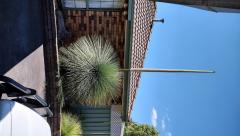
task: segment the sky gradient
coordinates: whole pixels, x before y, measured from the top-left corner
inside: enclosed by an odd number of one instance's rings
[[[240,73],[240,14],[228,13],[216,13],[179,5],[159,3],[157,5],[157,13],[156,18],[165,18],[165,24],[157,23],[154,24],[148,49],[146,56],[144,67],[149,68],[174,68],[181,69],[185,68],[192,69],[203,69],[216,70],[215,74],[156,73],[143,73],[141,77],[140,85],[138,89],[133,111],[132,116],[133,121],[141,123],[154,124],[160,132],[162,136],[240,136],[240,130]]]

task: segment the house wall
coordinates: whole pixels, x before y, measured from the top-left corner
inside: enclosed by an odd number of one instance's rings
[[[85,35],[100,35],[106,40],[110,41],[113,46],[118,53],[118,55],[120,59],[120,65],[122,68],[123,64],[124,49],[125,31],[125,26],[126,16],[127,12],[124,9],[107,11],[108,10],[85,10],[69,9],[65,9],[63,14],[65,19],[65,25],[67,30],[71,33],[71,36],[70,40],[64,42],[67,44],[74,41],[78,38]]]

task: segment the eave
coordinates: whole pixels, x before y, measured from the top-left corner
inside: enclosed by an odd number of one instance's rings
[[[125,30],[125,39],[124,56],[124,68],[128,68],[127,69],[131,68],[131,62],[132,48],[133,30],[133,25],[134,19],[133,21],[134,15],[134,0],[128,0],[128,17],[126,23],[127,24]],[[129,72],[124,72],[123,90],[123,111],[122,118],[125,122],[129,121],[128,114],[129,110],[129,106],[130,86],[130,79],[131,73]]]

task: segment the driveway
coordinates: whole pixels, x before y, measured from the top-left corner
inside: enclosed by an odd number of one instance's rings
[[[0,9],[0,56],[0,74],[9,76],[24,85],[28,87],[33,88],[37,90],[39,95],[44,96],[45,91],[45,71],[44,64],[43,47],[42,47],[44,35],[44,30],[42,5],[41,0],[1,0]]]

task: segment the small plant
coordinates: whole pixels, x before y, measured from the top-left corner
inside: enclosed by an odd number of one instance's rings
[[[60,63],[63,79],[63,91],[65,99],[67,100],[93,105],[105,105],[111,100],[118,96],[119,92],[118,89],[120,77],[119,76],[119,66],[117,56],[113,48],[108,41],[103,40],[101,37],[95,36],[89,37],[91,36],[84,36],[79,39],[74,43],[67,47],[60,48],[59,52],[60,56]]]
[[[82,134],[82,129],[80,124],[80,120],[79,122],[78,117],[72,114],[68,113],[62,113],[61,124],[61,136],[77,136],[81,134]]]
[[[129,122],[125,124],[127,125],[126,126],[124,132],[124,136],[158,136],[160,135],[156,128],[155,128],[152,126],[144,124],[138,124],[133,122]]]

